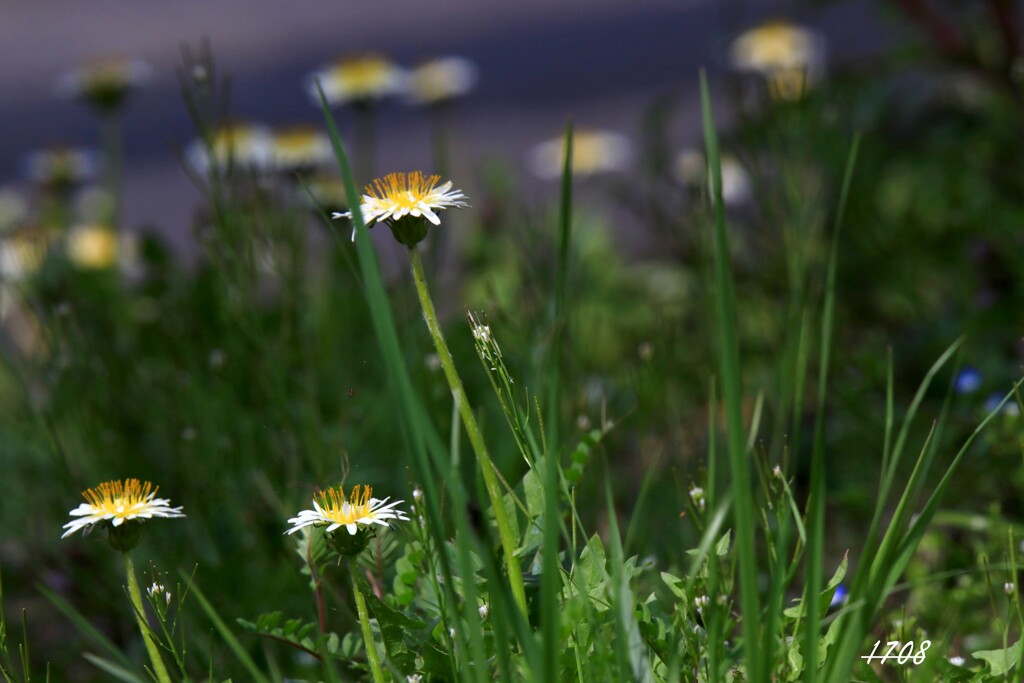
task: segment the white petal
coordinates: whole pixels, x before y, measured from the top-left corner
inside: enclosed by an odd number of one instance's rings
[[[423,216],[435,226],[440,225],[440,220],[438,216],[432,211],[427,207],[423,207]]]

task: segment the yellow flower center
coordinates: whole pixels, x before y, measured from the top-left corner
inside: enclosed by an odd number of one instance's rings
[[[137,479],[122,480],[105,482],[95,488],[84,491],[82,495],[91,506],[99,512],[121,518],[125,518],[137,510],[137,508],[146,504],[148,499],[157,492],[158,488],[154,488],[150,482],[141,482]]]
[[[350,59],[337,63],[332,70],[332,76],[342,82],[347,89],[355,93],[372,92],[386,85],[389,81],[393,74],[394,68],[390,62],[383,58],[374,56],[370,56],[362,58]]]
[[[355,485],[352,490],[350,496],[346,497],[343,488],[339,486],[317,492],[316,498],[325,517],[335,523],[346,525],[354,523],[361,519],[371,517],[371,505],[372,487],[364,485]]]
[[[120,88],[128,86],[131,71],[128,64],[119,60],[106,60],[91,64],[83,70],[84,80],[84,90],[91,90],[101,88]]]
[[[804,63],[809,59],[810,41],[806,32],[785,22],[772,22],[751,31],[743,45],[743,52],[751,65],[766,68],[792,68]]]
[[[279,132],[275,137],[275,145],[278,151],[295,152],[304,152],[319,145],[323,141],[323,137],[315,127],[298,126]]]
[[[73,230],[68,235],[67,252],[70,260],[80,268],[89,269],[100,269],[110,267],[116,262],[118,253],[118,239],[116,233],[107,228],[96,226],[87,226]]]
[[[440,179],[439,175],[424,176],[422,172],[417,171],[410,173],[391,173],[382,178],[375,179],[373,185],[366,186],[366,194],[379,200],[393,203],[399,207],[412,209],[420,202],[428,198]]]

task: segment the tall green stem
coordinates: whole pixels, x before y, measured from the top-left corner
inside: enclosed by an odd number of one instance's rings
[[[356,568],[353,560],[349,565],[349,572],[351,577],[354,597],[368,659],[375,683],[385,683],[386,681],[370,625],[369,615],[365,599],[360,589],[356,574]]]
[[[471,407],[466,399],[463,386],[442,333],[427,285],[419,252],[414,247],[409,250],[416,289],[428,328],[439,357],[455,403],[459,411],[471,445],[477,457],[494,514],[504,552],[504,558],[513,596],[523,615],[527,616],[527,605],[521,570],[515,555],[516,542],[504,503],[503,495],[493,465]]]
[[[113,228],[117,228],[120,220],[122,198],[121,193],[123,158],[123,145],[119,115],[117,111],[103,112],[101,121],[102,133],[102,141],[104,160],[104,189],[108,192],[109,207],[106,207],[103,218]]]
[[[128,552],[123,552],[125,571],[127,578],[130,598],[134,608],[135,616],[156,676],[160,683],[171,683],[171,679],[163,662],[158,648],[151,635],[149,627],[146,621],[144,607],[136,576],[134,565]]]

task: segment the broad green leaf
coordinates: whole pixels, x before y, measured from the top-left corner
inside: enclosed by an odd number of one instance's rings
[[[990,666],[992,676],[1002,676],[1009,672],[1017,663],[1020,660],[1022,640],[1018,641],[1004,649],[976,651],[972,653],[973,657],[984,661]]]

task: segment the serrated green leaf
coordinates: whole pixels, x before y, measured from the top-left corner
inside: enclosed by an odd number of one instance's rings
[[[727,530],[719,540],[716,545],[715,552],[717,556],[722,557],[726,556],[729,550],[731,538],[731,531]]]
[[[973,658],[984,660],[990,668],[990,673],[995,676],[1000,676],[1004,675],[1014,668],[1021,656],[1021,651],[1022,641],[1018,640],[1017,642],[1003,649],[977,651],[972,653]]]
[[[661,576],[662,580],[672,593],[677,597],[685,601],[688,599],[684,588],[686,581],[678,577],[667,572],[661,572]]]
[[[580,581],[585,588],[587,594],[592,598],[600,598],[604,596],[609,579],[609,575],[607,571],[605,550],[599,537],[596,533],[589,540],[581,554],[577,569]]]

